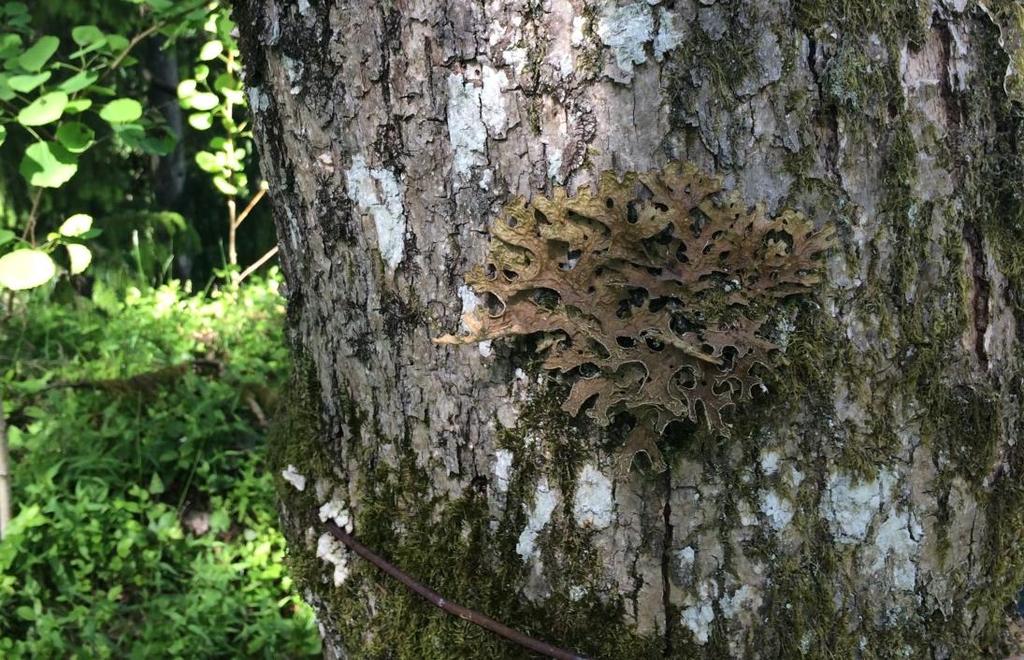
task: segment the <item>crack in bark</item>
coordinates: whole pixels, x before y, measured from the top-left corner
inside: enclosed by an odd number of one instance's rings
[[[983,369],[988,369],[988,357],[985,347],[985,336],[989,322],[989,316],[988,303],[990,295],[991,285],[985,273],[985,256],[983,250],[981,237],[976,226],[970,222],[964,222],[963,237],[968,248],[970,260],[971,292],[970,301],[973,314],[973,327],[975,331],[974,344],[975,352]]]
[[[665,635],[664,657],[671,657],[673,653],[671,611],[671,568],[673,537],[673,526],[671,522],[672,471],[670,464],[661,475],[665,486],[665,503],[663,509],[664,538],[663,542],[662,559],[663,605],[665,621]]]

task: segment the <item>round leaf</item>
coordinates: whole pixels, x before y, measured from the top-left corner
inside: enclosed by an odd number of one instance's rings
[[[214,176],[213,181],[216,188],[223,194],[227,196],[233,196],[238,194],[238,188],[221,176]]]
[[[0,60],[6,60],[16,56],[21,52],[22,40],[20,35],[14,33],[0,34]]]
[[[193,109],[201,111],[208,111],[213,109],[219,104],[220,100],[216,94],[208,92],[199,92],[189,98],[189,104]]]
[[[71,216],[64,221],[58,230],[61,235],[68,237],[72,237],[79,236],[86,233],[91,229],[93,222],[93,217],[87,214],[79,213]]]
[[[212,115],[208,112],[204,112],[200,113],[194,113],[189,115],[188,120],[188,124],[197,130],[208,130],[212,125]]]
[[[190,79],[185,79],[180,82],[177,88],[177,94],[179,99],[185,99],[191,97],[196,91],[196,87],[197,83],[196,80]]]
[[[72,94],[88,87],[98,80],[98,73],[90,70],[86,70],[78,73],[60,83],[58,87],[61,90],[69,94]]]
[[[0,73],[0,101],[10,101],[17,97],[13,89],[9,86],[8,75]]]
[[[20,111],[17,117],[18,122],[24,126],[40,126],[56,121],[61,117],[69,101],[67,94],[58,91],[45,94],[39,97]]]
[[[58,143],[50,142],[38,142],[29,146],[25,151],[19,170],[23,177],[33,186],[54,188],[59,187],[68,181],[77,172],[77,157]]]
[[[24,69],[31,72],[39,71],[57,50],[60,44],[60,40],[56,37],[51,35],[47,35],[42,37],[31,47],[19,56],[18,60],[18,64]]]
[[[89,248],[80,244],[67,244],[65,247],[68,253],[70,265],[70,270],[71,274],[77,274],[82,272],[90,265],[92,258],[92,254]]]
[[[94,142],[95,134],[93,130],[81,122],[73,121],[62,124],[58,129],[56,133],[57,140],[71,153],[81,153],[88,149]]]
[[[72,28],[72,38],[75,43],[80,46],[86,46],[104,39],[104,34],[96,25],[81,25]]]
[[[199,59],[202,61],[209,61],[218,57],[223,51],[223,45],[221,41],[217,40],[211,40],[204,44],[201,49],[199,55]]]
[[[6,81],[12,90],[23,93],[31,92],[48,80],[51,76],[53,72],[48,71],[36,74],[25,74],[12,76]]]
[[[121,98],[110,102],[99,112],[101,118],[112,124],[117,124],[133,122],[140,118],[142,114],[142,106],[138,101],[128,98]]]
[[[215,173],[220,172],[223,167],[223,163],[212,153],[204,151],[200,151],[195,156],[195,161],[202,170],[209,173]]]
[[[76,99],[70,101],[65,109],[65,114],[78,114],[90,108],[92,104],[92,99]]]
[[[0,286],[13,290],[21,290],[33,288],[40,286],[52,279],[56,273],[56,267],[54,261],[44,252],[33,249],[19,249],[0,257]]]

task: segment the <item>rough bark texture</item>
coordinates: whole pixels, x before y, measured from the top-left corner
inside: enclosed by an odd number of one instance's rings
[[[598,657],[971,656],[1001,654],[1007,609],[1022,579],[1021,348],[1024,293],[1021,114],[1004,89],[1013,5],[981,7],[970,1],[694,0],[420,0],[377,2],[245,0],[237,8],[262,164],[271,184],[287,286],[297,376],[273,445],[294,574],[319,615],[330,654],[341,657],[521,657],[520,650],[427,606],[323,537],[320,515],[349,521],[362,541],[445,595],[535,636]],[[431,339],[459,331],[460,314],[477,302],[462,274],[486,255],[489,226],[510,199],[591,184],[601,170],[645,171],[686,160],[720,177],[747,202],[802,211],[820,226],[834,222],[839,235],[816,297],[784,303],[775,333],[789,363],[770,378],[766,397],[732,412],[730,439],[691,424],[673,424],[660,443],[671,468],[618,474],[613,465],[623,428],[598,428],[559,411],[569,384],[542,370],[525,340],[501,340],[482,347],[438,346]]]

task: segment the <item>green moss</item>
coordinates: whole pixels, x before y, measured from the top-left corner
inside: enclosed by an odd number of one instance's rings
[[[396,445],[399,465],[393,470],[380,460],[366,477],[356,512],[355,531],[360,540],[406,572],[453,601],[486,614],[529,635],[598,657],[645,657],[661,653],[661,638],[642,638],[630,632],[621,598],[598,597],[592,588],[577,602],[565,597],[571,586],[599,587],[594,577],[603,574],[588,531],[578,529],[568,513],[557,514],[538,539],[547,572],[558,594],[533,604],[520,596],[527,570],[516,551],[517,538],[526,524],[526,511],[514,506],[495,522],[491,516],[485,480],[467,489],[462,497],[451,501],[430,491],[430,475],[418,466],[412,446],[405,440]],[[314,602],[321,602],[348,650],[363,658],[521,658],[522,649],[469,623],[440,611],[357,557],[350,557],[351,577],[339,588],[333,587],[331,566],[315,557],[315,548],[306,544],[306,529],[321,533],[313,487],[300,493],[280,477],[280,471],[290,463],[313,484],[317,479],[338,482],[319,428],[319,393],[310,364],[300,360],[272,436],[270,453],[283,505],[283,521],[290,540],[288,564],[303,593],[314,593]],[[558,466],[555,476],[568,507],[578,471],[589,447],[558,406],[565,393],[554,388],[530,402],[516,427],[502,432],[500,443],[516,455],[516,469],[508,485],[509,501],[529,501],[542,465]],[[352,402],[343,402],[349,432],[353,437],[376,432]]]

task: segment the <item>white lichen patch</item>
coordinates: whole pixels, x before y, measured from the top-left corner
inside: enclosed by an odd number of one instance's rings
[[[711,625],[714,621],[715,615],[711,601],[716,597],[718,592],[716,583],[704,581],[700,586],[696,598],[691,597],[687,600],[691,603],[681,611],[680,621],[692,634],[696,642],[701,645],[705,644],[709,641]]]
[[[403,260],[406,228],[406,220],[403,201],[404,193],[403,187],[391,171],[383,168],[369,168],[363,156],[357,154],[353,159],[351,167],[346,171],[346,183],[349,195],[360,209],[372,218],[377,233],[378,247],[382,258],[392,272]]]
[[[483,120],[481,93],[481,88],[468,81],[461,74],[451,73],[447,79],[448,101],[447,114],[449,137],[453,155],[453,169],[456,176],[463,183],[468,181],[472,175],[473,168],[487,165],[486,150],[487,126]]]
[[[612,78],[619,82],[629,82],[633,76],[634,66],[647,60],[645,45],[653,38],[654,22],[650,6],[645,2],[636,2],[622,6],[615,6],[613,2],[607,2],[602,8],[597,22],[596,33],[602,42],[611,49],[618,72],[611,72]]]
[[[516,549],[518,554],[525,560],[530,560],[536,554],[536,540],[539,533],[549,522],[559,500],[558,490],[550,488],[546,477],[542,477],[538,483],[535,493],[533,506],[528,515],[527,525],[519,536]]]
[[[508,123],[505,105],[504,91],[509,87],[509,81],[505,72],[484,65],[482,69],[482,87],[480,95],[480,110],[481,118],[490,136],[496,139],[501,139],[505,137]]]
[[[493,469],[495,481],[495,487],[497,491],[502,494],[507,493],[512,465],[513,455],[511,451],[504,449],[497,449],[495,453],[495,461]]]
[[[865,540],[871,522],[888,496],[895,479],[893,473],[882,470],[876,480],[857,482],[848,475],[834,473],[830,475],[826,488],[826,493],[821,505],[821,514],[827,521],[838,543],[855,543]]]
[[[882,571],[887,565],[891,566],[892,583],[895,588],[905,591],[914,591],[917,574],[917,565],[914,560],[918,556],[923,530],[919,522],[909,513],[898,513],[893,511],[879,526],[874,543],[877,555],[870,570],[876,573]]]
[[[351,517],[347,508],[340,495],[336,493],[330,500],[326,502],[319,508],[318,513],[320,520],[324,522],[331,520],[340,527],[347,531],[351,531],[352,527]]]
[[[691,546],[686,546],[676,552],[676,558],[680,572],[684,574],[688,573],[692,570],[695,559],[695,549]]]
[[[765,476],[770,476],[774,474],[778,471],[780,459],[778,452],[772,451],[767,451],[760,457],[760,464],[762,471]]]
[[[574,517],[579,525],[588,525],[598,529],[604,529],[612,523],[614,505],[612,483],[608,478],[591,464],[586,464],[580,475],[573,502]]]
[[[316,556],[334,566],[333,580],[335,587],[340,587],[346,580],[349,574],[348,560],[344,545],[339,542],[330,533],[324,533],[318,538]]]
[[[659,28],[654,40],[654,58],[659,62],[663,61],[665,54],[679,46],[683,42],[685,35],[684,28],[685,24],[676,12],[662,11],[660,17]]]
[[[794,514],[794,510],[791,502],[774,491],[767,491],[761,494],[760,503],[760,507],[768,522],[776,532],[780,531],[789,524]]]
[[[731,619],[743,611],[754,612],[759,609],[762,603],[762,598],[759,590],[749,585],[742,585],[731,595],[727,595],[721,598],[719,602],[723,616],[727,619]]]
[[[281,473],[282,478],[289,482],[293,487],[300,491],[304,491],[306,484],[306,477],[300,473],[294,465],[289,464]]]

